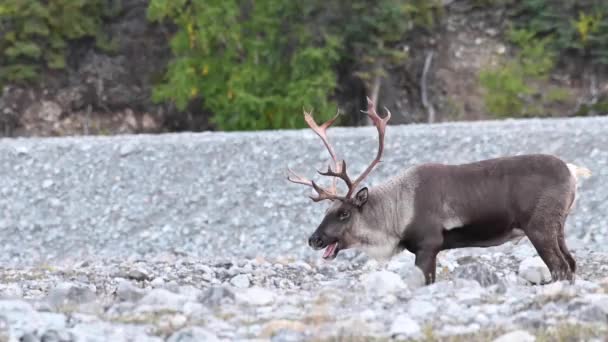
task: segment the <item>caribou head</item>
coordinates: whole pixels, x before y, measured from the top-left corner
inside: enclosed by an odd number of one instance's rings
[[[379,145],[376,157],[360,176],[353,180],[347,173],[347,167],[345,159],[340,161],[328,139],[327,130],[335,121],[339,114],[328,121],[319,126],[314,120],[310,113],[304,112],[305,120],[310,127],[320,138],[328,151],[332,161],[326,171],[317,171],[324,176],[332,177],[332,184],[328,187],[322,187],[313,181],[299,175],[289,169],[288,181],[308,186],[314,189],[316,196],[309,196],[315,203],[326,199],[332,202],[320,224],[308,240],[309,246],[316,250],[325,249],[323,258],[331,260],[335,258],[340,250],[356,247],[366,248],[372,246],[376,241],[380,246],[385,240],[373,231],[373,224],[368,209],[369,189],[365,187],[357,189],[362,182],[380,161],[383,153],[385,129],[392,114],[387,110],[387,115],[382,119],[376,112],[374,103],[368,98],[368,107],[367,114],[377,129],[379,137]],[[339,178],[347,185],[347,192],[343,195],[338,194],[336,183]]]

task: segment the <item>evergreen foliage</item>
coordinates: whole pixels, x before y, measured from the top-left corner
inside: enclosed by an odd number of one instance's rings
[[[516,3],[510,16],[515,26],[533,33],[537,37],[553,36],[550,49],[557,54],[563,56],[589,58],[591,62],[608,66],[608,4],[603,0],[521,0]]]
[[[31,0],[3,0],[0,4],[0,58],[2,62],[0,66],[0,84],[10,81],[34,80],[43,68],[56,69],[64,69],[66,65],[66,52],[68,43],[73,40],[85,37],[93,37],[101,48],[109,48],[110,44],[99,28],[104,16],[112,14],[111,9],[106,7],[104,0],[55,0],[51,1]]]
[[[152,0],[149,9],[149,18],[154,21],[169,20],[180,28],[170,43],[174,54],[163,82],[156,87],[153,98],[157,101],[172,101],[182,110],[195,98],[202,97],[205,107],[213,113],[212,122],[221,130],[243,130],[304,127],[301,110],[314,108],[317,121],[326,120],[335,113],[336,107],[331,98],[336,86],[338,65],[345,67],[371,87],[374,79],[385,75],[387,65],[398,63],[406,57],[401,45],[408,31],[417,25],[433,25],[435,1],[363,0],[314,0],[302,2],[269,0],[243,1],[213,1],[199,2],[180,0]]]
[[[512,28],[507,35],[509,39],[519,50],[514,58],[503,62],[499,68],[483,71],[480,75],[481,85],[486,89],[485,102],[488,110],[495,115],[503,117],[510,116],[520,116],[543,115],[543,106],[566,100],[570,96],[565,89],[553,87],[544,92],[536,88],[535,83],[545,80],[554,67],[568,58],[572,62],[608,67],[608,5],[602,0],[507,0],[487,3],[487,6],[501,6],[509,9],[509,17]],[[536,103],[530,103],[529,98],[533,95],[537,97]]]
[[[179,30],[170,43],[175,58],[170,62],[165,82],[156,87],[153,96],[156,101],[173,100],[179,109],[183,109],[194,99],[202,95],[206,108],[214,113],[212,120],[221,130],[252,130],[270,128],[299,127],[303,125],[302,108],[317,110],[317,120],[323,120],[334,114],[335,106],[328,102],[327,97],[335,87],[336,79],[334,67],[338,59],[336,39],[328,35],[315,36],[306,28],[301,6],[298,2],[265,0],[246,2],[231,0],[219,0],[200,2],[180,0],[152,0],[148,12],[150,19],[155,21],[168,19],[178,26]]]

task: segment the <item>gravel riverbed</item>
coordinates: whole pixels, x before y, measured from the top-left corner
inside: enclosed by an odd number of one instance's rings
[[[306,130],[247,133],[216,133],[0,140],[0,279],[0,341],[230,341],[445,340],[516,341],[549,340],[604,340],[608,333],[608,169],[608,118],[579,118],[397,126],[388,127],[384,162],[372,173],[367,185],[375,185],[403,168],[422,162],[460,163],[503,155],[537,152],[552,153],[591,170],[594,176],[581,182],[575,211],[566,223],[567,241],[579,265],[576,284],[562,282],[542,285],[548,280],[547,271],[527,239],[493,248],[471,248],[440,253],[437,284],[422,287],[422,275],[413,265],[413,256],[406,251],[387,263],[378,263],[355,251],[343,251],[334,262],[326,262],[306,246],[306,239],[319,222],[326,204],[310,202],[307,189],[285,181],[287,166],[313,178],[315,170],[323,168],[327,158],[318,138]],[[330,129],[338,154],[345,157],[354,173],[360,172],[376,154],[376,136],[373,127]]]

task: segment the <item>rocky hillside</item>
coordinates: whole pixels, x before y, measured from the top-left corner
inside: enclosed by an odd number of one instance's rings
[[[8,82],[0,93],[0,136],[57,136],[91,134],[96,135],[216,130],[210,119],[212,113],[203,106],[204,98],[197,99],[183,110],[179,110],[171,102],[155,103],[152,99],[152,90],[161,80],[173,56],[168,42],[178,28],[170,23],[151,22],[146,15],[150,0],[125,0],[117,2],[108,0],[100,2],[115,5],[120,3],[119,9],[100,23],[100,33],[112,39],[114,44],[111,52],[98,48],[88,39],[72,40],[66,47],[66,70],[43,70],[35,82]],[[493,117],[483,98],[489,93],[505,93],[509,91],[521,91],[500,103],[524,97],[530,107],[525,115],[516,113],[516,105],[506,102],[502,109],[512,111],[509,115],[534,116],[569,116],[605,113],[603,100],[608,97],[607,77],[603,69],[594,67],[588,60],[561,61],[543,80],[528,81],[542,92],[529,94],[523,89],[512,89],[514,80],[504,79],[498,82],[501,90],[484,89],[480,83],[480,73],[507,60],[517,59],[518,48],[507,38],[508,8],[491,6],[495,2],[466,0],[446,1],[435,11],[421,5],[420,11],[429,10],[415,17],[419,19],[434,11],[442,13],[435,24],[415,30],[397,44],[407,56],[388,63],[384,77],[378,83],[378,101],[380,106],[387,106],[395,114],[391,124],[426,122],[430,106],[434,109],[437,121],[479,120]],[[339,65],[336,94],[326,94],[335,99],[339,107],[352,118],[347,121],[352,125],[362,124],[359,111],[366,91],[361,79],[344,71],[349,65]],[[539,111],[534,105],[545,106]],[[534,61],[543,57],[531,56]],[[548,97],[552,104],[545,105]],[[597,105],[596,110],[587,107]],[[428,60],[428,70],[424,72]]]
[[[334,262],[325,262],[304,243],[323,213],[324,205],[310,202],[306,190],[284,180],[287,165],[312,177],[315,168],[321,168],[327,159],[317,137],[310,131],[273,131],[257,133],[207,133],[108,137],[4,139],[0,145],[0,230],[2,234],[0,283],[0,340],[57,341],[219,341],[248,340],[254,341],[413,340],[533,341],[598,340],[605,336],[608,313],[608,250],[605,243],[608,232],[608,192],[606,188],[608,156],[607,118],[582,118],[395,126],[388,127],[384,163],[370,175],[369,184],[376,184],[409,165],[428,161],[458,163],[508,154],[535,152],[554,153],[568,161],[588,167],[595,174],[581,183],[576,210],[567,221],[567,241],[579,265],[575,285],[562,282],[542,286],[550,276],[527,239],[488,249],[473,248],[440,253],[438,261],[438,283],[425,287],[408,251],[382,265],[355,251],[342,252]],[[346,158],[353,171],[360,171],[375,154],[376,136],[372,128],[338,128],[331,130],[339,154]]]

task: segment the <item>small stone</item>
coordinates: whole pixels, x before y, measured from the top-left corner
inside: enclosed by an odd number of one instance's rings
[[[275,299],[274,293],[268,290],[262,288],[256,287],[251,288],[244,290],[246,291],[236,293],[236,299],[238,303],[254,306],[262,306],[271,304]]]
[[[234,286],[238,288],[247,288],[251,285],[249,278],[246,274],[241,274],[234,276],[230,281],[230,283]]]
[[[412,290],[419,288],[425,285],[425,279],[424,274],[421,269],[413,265],[404,265],[398,269],[397,272],[408,288]]]
[[[29,153],[29,149],[27,147],[23,146],[19,146],[15,148],[18,155],[27,155]]]
[[[486,287],[499,283],[499,278],[487,265],[478,263],[468,263],[461,266],[456,267],[453,272],[453,277],[472,280],[476,280],[481,286]]]
[[[232,301],[235,299],[235,295],[233,291],[225,287],[219,286],[214,286],[207,289],[199,296],[198,300],[202,303],[211,306],[217,306],[222,304],[227,301]]]
[[[533,284],[542,284],[549,283],[552,279],[550,272],[548,268],[540,257],[539,256],[528,258],[522,261],[519,267],[518,273],[520,277],[529,282]]]
[[[137,267],[139,268],[134,268],[129,270],[127,274],[128,278],[139,281],[142,281],[151,279],[151,277],[148,270],[144,269],[145,268]]]
[[[202,304],[200,303],[187,301],[184,305],[182,309],[184,314],[189,317],[202,317],[208,313],[208,309]]]
[[[121,146],[119,152],[122,157],[124,157],[132,153],[136,150],[134,145],[130,143],[128,143],[126,144]]]
[[[155,288],[163,287],[165,285],[165,281],[161,278],[159,277],[154,279],[150,282],[150,285]]]
[[[383,296],[389,293],[394,293],[407,287],[399,275],[393,272],[389,271],[381,270],[383,271],[375,271],[370,273],[363,277],[363,285],[369,295],[376,296]]]
[[[0,285],[0,298],[19,298],[23,297],[23,291],[19,285],[15,283],[12,283],[4,285]]]
[[[58,330],[50,329],[52,330],[48,330],[41,336],[40,341],[43,342],[66,342],[73,341],[73,339],[71,333],[65,330]]]
[[[304,333],[290,330],[283,329],[278,331],[270,338],[270,342],[298,342],[307,340],[307,339]]]
[[[167,342],[197,342],[201,341],[212,342],[220,342],[219,338],[211,332],[205,329],[198,327],[189,327],[178,331],[172,334],[167,340]]]
[[[564,283],[560,281],[561,282],[556,282],[548,284],[543,287],[541,291],[542,295],[543,295],[550,298],[557,297],[565,291],[565,285]]]
[[[51,187],[54,183],[53,180],[49,179],[47,179],[43,181],[42,185],[43,189],[47,189]]]
[[[49,198],[49,200],[48,201],[50,206],[56,208],[60,206],[61,206],[61,201],[59,199],[55,198]]]
[[[5,317],[4,316],[0,316],[0,341],[10,341],[9,323]]]
[[[390,331],[391,337],[400,337],[398,336],[407,337],[418,337],[421,333],[421,328],[419,324],[408,316],[404,314],[397,316],[391,325]]]
[[[142,298],[137,302],[141,305],[161,306],[162,307],[179,309],[186,301],[186,297],[169,291],[165,289],[154,289],[149,292]]]
[[[524,330],[516,330],[511,332],[504,334],[497,338],[492,341],[494,342],[533,342],[537,339],[532,335]]]
[[[187,322],[187,320],[188,320],[186,316],[182,314],[178,314],[171,317],[170,320],[171,327],[174,329],[179,329],[183,327]]]
[[[409,316],[417,318],[424,319],[430,316],[437,311],[437,305],[428,301],[423,300],[414,298],[408,302],[408,310]]]
[[[303,323],[297,321],[287,320],[275,320],[267,323],[262,330],[261,337],[267,338],[276,335],[280,331],[285,331],[285,330],[293,332],[297,332],[301,333],[305,331],[306,327]]]
[[[96,294],[90,287],[83,284],[79,284],[67,282],[59,284],[48,293],[47,298],[48,303],[53,307],[57,309],[67,306],[79,305],[92,302],[96,299]]]
[[[124,301],[129,301],[134,302],[140,300],[145,294],[143,290],[135,286],[129,281],[121,280],[117,286],[116,293],[119,298]]]
[[[19,341],[22,342],[39,342],[40,340],[36,337],[35,333],[31,332],[26,332],[20,337]]]
[[[590,294],[585,296],[585,301],[591,304],[584,308],[579,316],[584,320],[598,322],[605,321],[608,316],[608,295],[602,294]]]
[[[299,268],[305,271],[311,271],[312,269],[312,267],[307,263],[303,261],[297,261],[293,263],[292,262],[292,266],[296,268]]]
[[[493,37],[497,36],[498,32],[498,30],[494,28],[489,28],[485,30],[485,32],[488,36]]]

